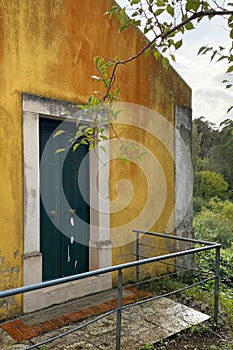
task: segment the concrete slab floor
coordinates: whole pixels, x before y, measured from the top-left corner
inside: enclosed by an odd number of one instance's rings
[[[73,301],[54,308],[50,308],[45,310],[25,316],[19,319],[5,322],[0,325],[0,349],[15,350],[21,350],[26,349],[30,345],[36,344],[56,335],[61,334],[81,324],[86,322],[86,318],[91,319],[92,317],[114,308],[116,304],[116,291],[109,291],[107,292]],[[132,307],[128,307],[122,311],[122,331],[121,350],[132,349],[133,350],[140,349],[146,342],[155,343],[193,325],[200,323],[209,319],[209,316],[199,312],[166,298],[162,298],[154,301],[148,301],[143,304]],[[108,350],[115,349],[116,323],[116,314],[114,313],[82,329],[51,342],[45,345],[47,349],[65,350],[92,349],[100,350],[103,349]],[[124,290],[123,301],[125,305],[135,301],[150,297],[150,293],[143,290],[131,287]]]

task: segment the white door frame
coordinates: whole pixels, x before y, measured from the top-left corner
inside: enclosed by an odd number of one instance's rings
[[[42,255],[40,251],[40,170],[39,147],[39,119],[41,114],[48,116],[48,118],[54,118],[64,120],[64,113],[69,112],[69,118],[75,118],[78,112],[77,105],[67,102],[35,96],[36,95],[22,94],[23,114],[23,141],[24,163],[24,245],[23,268],[23,281],[24,285],[30,285],[36,283],[42,282]],[[110,236],[110,210],[109,187],[105,188],[109,182],[109,148],[108,141],[105,141],[105,145],[106,153],[101,151],[98,146],[94,152],[90,152],[90,231],[89,254],[89,269],[94,270],[100,268],[111,266],[112,262],[112,248]],[[79,297],[93,292],[93,282],[95,292],[102,290],[111,288],[112,284],[111,273],[97,277],[73,282],[23,294],[24,296],[23,312],[28,312]]]

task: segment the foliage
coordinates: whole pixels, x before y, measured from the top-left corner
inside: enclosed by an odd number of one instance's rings
[[[202,116],[202,117],[193,120],[193,147],[197,147],[199,146],[197,157],[198,157],[202,160],[211,156],[211,150],[214,145],[218,144],[219,138],[219,131],[217,127],[212,123],[207,120]],[[201,168],[196,169],[201,171]]]
[[[218,132],[219,134],[219,139],[217,143],[212,148],[212,155],[211,157],[212,161],[210,162],[212,169],[217,169],[215,170],[222,173],[229,183],[232,191],[233,189],[233,163],[232,159],[233,149],[233,133],[232,135],[233,127],[233,120],[227,119],[220,124],[220,128]]]
[[[198,196],[194,196],[193,199],[193,208],[194,214],[196,214],[200,213],[205,205],[206,202],[200,197]]]
[[[223,292],[221,293],[220,294],[220,302],[223,304],[226,311],[227,316],[230,321],[233,327],[233,293],[227,293]]]
[[[233,258],[233,254],[230,249],[222,249],[221,252],[220,261],[220,265],[221,287],[221,294],[222,292],[223,296],[227,289],[233,293],[233,279],[232,270]],[[196,272],[196,276],[199,277],[199,272],[200,274],[201,274],[201,270],[204,271],[208,271],[213,273],[214,275],[215,271],[215,253],[211,251],[206,251],[203,253],[196,254],[196,258],[195,262],[197,267],[199,267],[199,271]],[[208,291],[209,290],[209,286],[205,285],[204,286],[204,290],[206,287]],[[208,284],[210,284],[211,283],[209,281]],[[212,282],[211,282],[212,285],[214,283]]]
[[[233,121],[228,119],[222,122],[219,127],[209,122],[202,117],[193,121],[193,153],[194,171],[198,178],[199,174],[199,171],[207,170],[216,172],[222,174],[229,185],[229,196],[232,197],[233,193],[233,163],[232,159],[233,149],[233,137],[232,133],[233,127]],[[194,197],[201,195],[194,191]],[[195,176],[196,182],[198,180]]]
[[[206,171],[202,171],[196,172],[194,180],[194,196],[202,198],[204,201],[208,201],[213,197],[218,197],[224,200],[227,196],[228,184],[222,175],[213,171],[205,170]]]
[[[208,241],[217,242],[223,245],[223,247],[230,247],[233,241],[233,237],[232,222],[225,217],[224,217],[222,213],[217,213],[210,209],[203,209],[199,214],[195,216],[194,221],[194,227],[197,240],[198,239],[206,240]]]
[[[214,212],[214,213],[219,214],[226,220],[228,221],[229,225],[233,231],[233,204],[230,200],[222,201],[218,198],[212,198],[207,204],[207,208],[208,208]]]

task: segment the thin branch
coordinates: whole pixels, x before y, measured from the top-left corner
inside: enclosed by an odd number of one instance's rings
[[[202,10],[201,11],[194,13],[189,17],[183,21],[178,24],[173,26],[173,27],[165,32],[162,32],[162,28],[160,27],[161,32],[155,36],[155,38],[134,55],[128,58],[123,60],[119,60],[115,61],[113,67],[112,72],[109,78],[110,79],[104,95],[100,101],[100,106],[102,106],[108,101],[111,89],[114,83],[116,71],[119,65],[123,65],[136,59],[140,56],[144,54],[147,49],[155,45],[157,40],[159,39],[163,41],[165,39],[171,34],[175,32],[189,23],[201,17],[206,17],[210,16],[212,17],[216,16],[233,15],[233,11],[225,10],[218,11],[214,10],[210,10],[206,11]],[[127,154],[127,150],[124,144],[118,135],[113,125],[111,118],[109,117],[110,124],[112,129],[115,136],[119,141],[122,147]],[[103,81],[104,81],[104,77],[100,71],[98,71]],[[96,122],[98,114],[98,112],[95,119]]]
[[[209,11],[200,11],[196,13],[195,13],[185,20],[181,22],[175,26],[164,33],[159,34],[150,42],[136,54],[124,60],[119,60],[115,62],[112,73],[110,77],[110,82],[105,94],[102,99],[102,103],[105,103],[108,97],[110,91],[112,87],[114,78],[115,78],[115,73],[118,66],[119,65],[123,65],[134,60],[143,54],[149,48],[155,44],[158,39],[162,39],[162,40],[166,38],[171,34],[183,27],[188,23],[189,23],[201,17],[213,16],[233,15],[233,11],[226,10],[220,11],[212,11],[207,10]]]

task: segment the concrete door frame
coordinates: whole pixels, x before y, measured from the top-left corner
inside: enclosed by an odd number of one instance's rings
[[[40,172],[39,147],[39,119],[41,114],[48,116],[48,118],[53,118],[64,120],[64,112],[69,112],[69,118],[75,118],[79,110],[75,104],[58,100],[50,99],[28,94],[22,94],[23,124],[23,141],[24,163],[24,245],[23,268],[23,277],[24,285],[28,285],[41,282],[42,280],[42,255],[40,251]],[[109,148],[108,141],[105,141],[105,145],[106,153],[101,151],[98,146],[95,152],[90,152],[90,230],[89,253],[89,269],[93,270],[104,267],[111,266],[112,262],[112,247],[110,237],[110,209],[109,188],[105,188],[109,181]],[[112,279],[111,274],[83,281],[78,281],[38,291],[31,292],[24,295],[23,308],[24,312],[28,312],[72,299],[76,297],[85,295],[93,292],[93,283],[95,283],[95,292],[111,288],[112,284]]]

